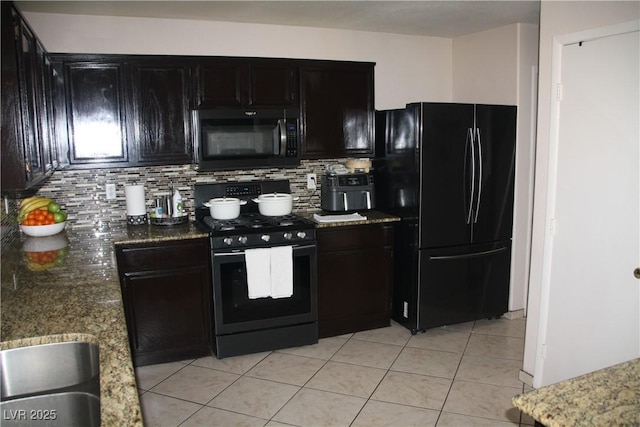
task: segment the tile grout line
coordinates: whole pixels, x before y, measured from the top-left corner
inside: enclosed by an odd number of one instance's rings
[[[325,360],[321,367],[300,387],[298,391],[291,396],[276,412],[267,422],[268,423],[272,421],[281,422],[274,419],[284,408],[288,404],[293,400],[318,373],[321,369],[325,367],[331,359],[336,354],[353,338],[354,334],[352,333],[350,337],[341,345],[339,347],[329,358]],[[299,356],[302,357],[309,357],[307,356]],[[288,353],[282,353],[285,354],[290,354]],[[322,360],[321,358],[317,360]],[[283,424],[288,424],[287,422]]]
[[[402,352],[406,347],[411,338],[410,336],[402,346],[402,349],[398,353],[394,359],[390,364],[385,373],[378,382],[368,397],[367,397],[365,402],[351,422],[350,421],[349,426],[352,426],[355,421],[362,412],[364,408],[369,402],[376,391],[387,376],[391,370],[391,368],[400,356]]]
[[[451,379],[451,383],[445,397],[434,426],[438,424],[444,410],[445,405],[453,387],[454,382],[460,367],[466,351],[472,336],[475,325],[475,321],[474,321],[466,341],[465,346],[460,356],[460,359],[457,366],[452,378]]]

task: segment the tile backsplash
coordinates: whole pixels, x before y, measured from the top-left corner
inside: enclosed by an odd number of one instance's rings
[[[37,194],[41,196],[49,197],[60,203],[67,212],[69,224],[73,227],[91,227],[100,228],[112,222],[126,221],[125,185],[144,184],[147,210],[151,212],[153,199],[159,195],[169,193],[169,184],[179,190],[183,198],[185,208],[190,214],[194,211],[193,188],[195,183],[279,179],[289,179],[293,195],[299,197],[294,206],[294,210],[308,210],[320,207],[320,189],[313,191],[306,189],[306,173],[316,173],[319,179],[329,165],[343,163],[345,159],[303,160],[298,168],[274,169],[264,169],[206,172],[196,172],[191,165],[162,166],[130,168],[90,169],[56,171],[40,189]],[[19,200],[13,200],[5,197],[3,201],[2,218],[2,242],[18,236],[18,228],[15,220]],[[116,199],[106,200],[105,184],[116,184]]]

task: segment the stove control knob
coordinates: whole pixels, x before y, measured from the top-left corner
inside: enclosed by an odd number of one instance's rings
[[[232,244],[233,243],[233,239],[231,237],[227,237],[223,239],[224,244],[228,245],[228,246]]]
[[[270,235],[264,234],[266,235],[262,235],[261,238],[263,241],[268,242],[270,239]]]
[[[244,244],[246,244],[248,239],[247,238],[246,236],[240,236],[238,239],[239,243]]]
[[[297,233],[297,237],[301,239],[304,239],[306,236],[306,232],[302,231],[300,231]]]
[[[285,232],[283,236],[285,240],[291,240],[293,236],[292,233],[288,232]]]

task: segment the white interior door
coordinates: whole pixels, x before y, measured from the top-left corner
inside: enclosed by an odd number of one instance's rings
[[[561,97],[558,107],[558,115],[555,163],[550,161],[551,177],[549,203],[549,245],[546,252],[538,354],[534,376],[534,386],[538,387],[570,378],[640,356],[640,280],[634,279],[633,270],[640,266],[640,105],[639,70],[640,33],[636,31],[563,46],[561,54]]]

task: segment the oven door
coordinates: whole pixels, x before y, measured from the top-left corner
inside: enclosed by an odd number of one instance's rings
[[[317,257],[316,244],[308,245],[293,246],[293,295],[288,298],[265,298],[249,299],[248,295],[247,276],[244,252],[212,252],[215,335],[222,335],[317,321],[317,300],[316,265]]]

